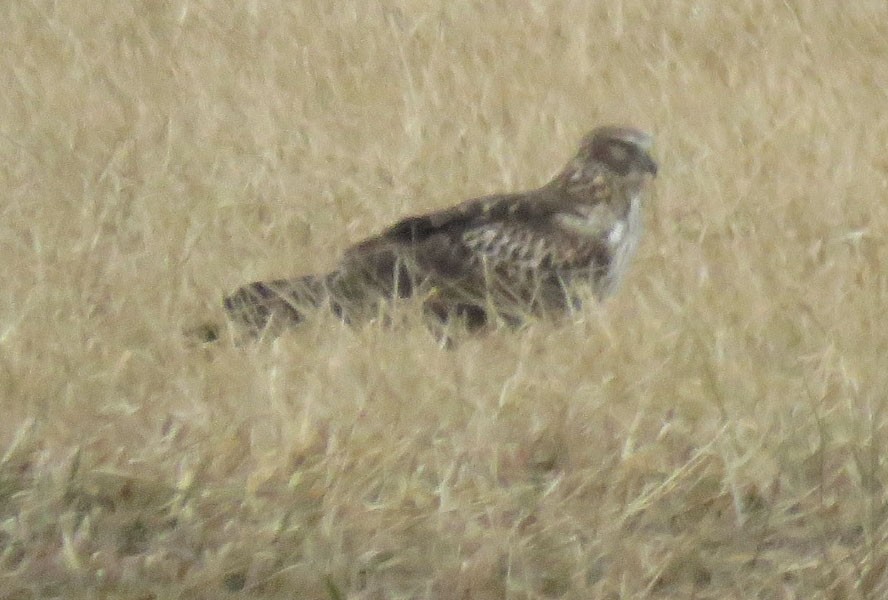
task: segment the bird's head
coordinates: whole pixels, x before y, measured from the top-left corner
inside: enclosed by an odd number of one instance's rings
[[[633,128],[605,126],[597,128],[584,137],[578,155],[582,156],[584,160],[591,160],[604,164],[611,170],[620,175],[626,175],[634,171],[656,177],[658,166],[649,154],[653,143],[653,138],[647,133]]]
[[[656,176],[658,168],[650,153],[654,141],[650,135],[635,128],[627,127],[604,126],[595,129],[586,135],[582,140],[578,151],[555,181],[569,188],[583,188],[591,184],[603,175],[626,179],[628,183],[640,186],[649,178]]]

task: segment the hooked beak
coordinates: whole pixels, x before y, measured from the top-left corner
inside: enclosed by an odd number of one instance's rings
[[[658,164],[648,155],[644,153],[642,166],[644,171],[650,173],[653,177],[657,177],[658,168]]]

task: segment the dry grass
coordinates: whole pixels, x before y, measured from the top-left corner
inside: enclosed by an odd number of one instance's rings
[[[0,7],[0,150],[0,345],[0,595],[6,598],[588,598],[888,598],[888,323],[888,9],[883,1],[601,2],[393,2],[59,2],[21,0]],[[326,317],[270,344],[196,347],[181,332],[204,318],[221,318],[220,295],[247,280],[327,268],[341,249],[403,214],[442,207],[467,197],[541,184],[560,166],[584,131],[606,121],[631,123],[655,132],[661,166],[641,254],[618,297],[560,326],[536,323],[517,333],[500,331],[442,352],[408,310],[407,325],[393,331],[373,324],[353,331]]]

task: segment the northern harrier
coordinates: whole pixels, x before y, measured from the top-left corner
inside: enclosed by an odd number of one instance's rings
[[[527,315],[557,315],[577,307],[584,286],[600,299],[614,292],[636,250],[642,230],[642,209],[645,187],[658,170],[649,153],[653,138],[639,130],[621,127],[598,127],[583,138],[578,151],[559,174],[543,187],[523,193],[501,194],[469,200],[445,210],[404,219],[375,236],[349,247],[331,273],[247,284],[223,300],[230,317],[253,333],[260,333],[271,323],[288,326],[303,321],[309,308],[326,306],[348,323],[376,317],[385,304],[396,298],[419,297],[427,316],[440,325],[456,319],[472,330],[492,321],[519,323]]]

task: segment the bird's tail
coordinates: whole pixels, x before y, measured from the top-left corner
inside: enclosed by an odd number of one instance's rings
[[[345,322],[354,323],[377,317],[385,304],[393,299],[410,297],[415,292],[418,278],[413,263],[390,246],[381,245],[377,247],[362,247],[360,252],[354,251],[348,254],[333,271],[325,274],[247,284],[223,299],[229,318],[251,333],[258,334],[270,326],[286,328],[305,321],[306,311],[326,307]]]
[[[324,303],[328,296],[326,283],[331,275],[310,275],[292,279],[284,279],[265,282],[254,282],[243,286],[224,298],[224,305],[230,319],[249,332],[255,334],[262,332],[272,322],[279,326],[288,327],[302,322],[305,318],[305,311],[318,307]]]

